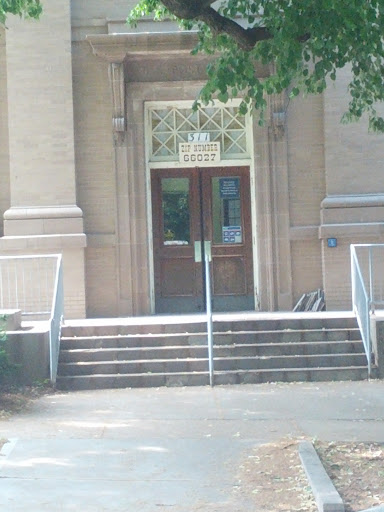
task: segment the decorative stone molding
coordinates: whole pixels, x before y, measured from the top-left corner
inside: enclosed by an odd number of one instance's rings
[[[326,197],[322,202],[321,205],[322,208],[346,208],[367,207],[384,206],[384,194],[364,194],[360,195],[335,195]]]
[[[112,105],[113,109],[112,126],[114,132],[125,132],[126,128],[125,101],[125,93],[124,70],[124,64],[120,62],[118,63],[111,63],[109,67],[109,72],[112,94]]]
[[[20,220],[42,218],[83,218],[83,211],[77,205],[61,205],[59,206],[42,206],[20,207],[12,207],[4,213],[4,220]]]
[[[271,124],[272,132],[276,139],[280,139],[284,136],[285,132],[286,116],[286,93],[284,92],[282,93],[273,95],[270,99]]]
[[[180,54],[180,52],[190,53],[191,49],[195,46],[198,41],[197,34],[193,32],[148,33],[114,34],[108,34],[88,35],[86,38],[91,45],[94,54],[110,62],[123,62],[126,56],[144,56],[150,53],[155,54]]]
[[[34,206],[12,207],[4,213],[4,236],[36,236],[62,234],[76,234],[83,233],[84,229],[83,222],[83,212],[77,205],[63,205],[61,206]]]

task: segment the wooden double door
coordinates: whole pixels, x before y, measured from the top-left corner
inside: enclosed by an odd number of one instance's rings
[[[152,201],[155,287],[155,305],[156,313],[187,313],[205,311],[205,283],[204,258],[205,242],[209,242],[212,258],[210,269],[212,288],[213,311],[241,311],[254,309],[254,297],[249,167],[223,167],[217,168],[160,169],[152,170],[151,181]]]

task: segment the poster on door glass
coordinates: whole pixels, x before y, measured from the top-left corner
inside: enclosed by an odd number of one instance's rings
[[[241,226],[223,226],[222,229],[222,240],[224,244],[241,244],[242,242],[242,230]]]
[[[240,177],[228,177],[230,178],[224,177],[226,178],[219,178],[220,188],[220,195],[221,199],[240,199]]]

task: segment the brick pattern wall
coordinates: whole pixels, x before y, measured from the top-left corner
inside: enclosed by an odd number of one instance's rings
[[[3,236],[3,224],[2,217],[4,212],[9,208],[10,204],[9,164],[9,150],[8,127],[7,87],[6,58],[6,50],[5,29],[0,26],[0,220],[0,236]]]
[[[72,91],[70,6],[68,0],[55,0],[44,5],[45,14],[40,21],[29,21],[10,16],[7,22],[6,40],[7,64],[9,131],[11,190],[12,206],[35,206],[68,205],[75,204],[75,188]]]
[[[87,317],[104,317],[117,316],[118,312],[117,297],[117,276],[116,272],[117,266],[115,248],[91,248],[86,249],[85,253],[86,259],[86,281],[87,303]]]
[[[382,178],[384,170],[383,148],[384,140],[383,135],[368,132],[367,123],[363,121],[346,125],[340,123],[341,117],[347,107],[348,97],[346,93],[349,76],[348,69],[338,72],[338,81],[330,83],[325,93],[324,131],[325,135],[327,190],[328,195],[384,193],[384,182]],[[384,109],[379,104],[379,109]]]
[[[300,240],[291,243],[292,271],[293,293],[293,304],[295,304],[304,292],[305,293],[315,290],[319,288],[323,288],[322,263],[321,254],[321,240]]]
[[[92,18],[99,19],[101,18],[118,19],[124,20],[127,16],[131,8],[132,8],[137,4],[137,0],[87,0],[85,3],[84,0],[71,0],[71,13],[73,19],[88,19]]]
[[[310,96],[304,99],[300,98],[291,102],[288,109],[288,154],[289,176],[290,220],[292,226],[319,225],[320,219],[320,204],[325,196],[324,142],[323,137],[323,96]]]
[[[77,193],[77,201],[84,214],[84,224],[86,233],[110,234],[115,232],[115,206],[116,186],[114,173],[111,99],[108,75],[108,64],[92,55],[91,48],[87,42],[73,43],[73,74],[75,138],[75,150]]]

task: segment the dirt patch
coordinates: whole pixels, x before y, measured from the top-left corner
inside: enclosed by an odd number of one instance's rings
[[[317,508],[298,455],[298,440],[288,438],[275,443],[271,443],[255,447],[240,467],[239,484],[242,493],[249,495],[255,503],[255,510],[270,512],[286,511],[309,512],[316,512]]]
[[[341,496],[345,504],[345,512],[357,512],[367,508],[373,507],[384,503],[384,445],[376,443],[330,443],[316,442],[315,446],[327,472]]]
[[[8,419],[12,416],[24,412],[30,408],[34,401],[44,395],[56,393],[54,389],[48,385],[43,385],[39,386],[15,387],[0,387],[0,422]]]
[[[7,386],[2,386],[0,389],[0,421],[6,421],[13,416],[27,411],[32,405],[34,401],[44,395],[55,393],[55,389],[48,385],[43,384],[38,386],[27,386],[23,387]],[[0,438],[0,450],[7,440],[3,438]]]
[[[300,440],[286,438],[277,442],[255,447],[241,466],[239,476],[239,491],[250,496],[255,505],[255,509],[261,512],[317,512],[317,507],[298,454],[298,444]],[[344,502],[346,512],[357,512],[367,508],[382,504],[384,500],[384,466],[383,462],[384,446],[376,443],[333,443],[315,442],[315,447],[327,471]]]

